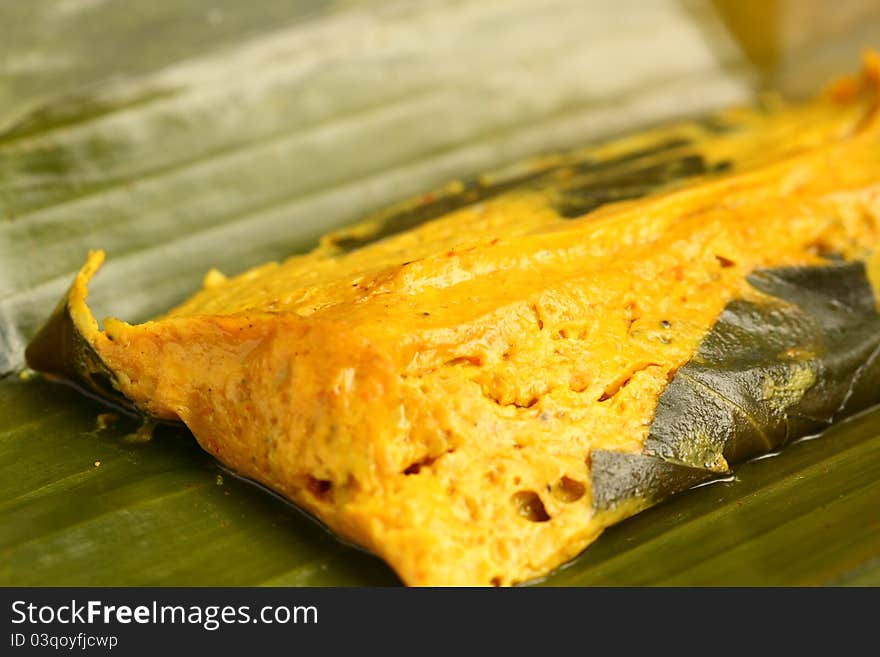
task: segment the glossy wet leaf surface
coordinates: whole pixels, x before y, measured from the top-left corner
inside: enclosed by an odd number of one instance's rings
[[[381,562],[338,541],[286,503],[221,471],[183,429],[160,427],[148,442],[130,417],[107,418],[108,409],[65,386],[17,376],[24,345],[49,314],[90,247],[108,250],[108,264],[89,297],[98,312],[137,321],[161,312],[196,289],[209,266],[231,272],[310,247],[319,235],[376,208],[458,177],[467,177],[533,154],[567,148],[631,127],[749,99],[740,61],[706,38],[719,34],[712,18],[673,2],[656,2],[609,16],[598,2],[589,12],[574,0],[485,2],[330,2],[222,1],[123,3],[38,0],[0,5],[4,57],[0,63],[0,372],[9,373],[0,382],[0,584],[257,584],[280,585],[397,584],[396,578]],[[821,438],[787,447],[780,456],[743,465],[736,480],[689,491],[612,529],[574,563],[545,579],[547,584],[877,584],[880,580],[880,413],[843,423]]]

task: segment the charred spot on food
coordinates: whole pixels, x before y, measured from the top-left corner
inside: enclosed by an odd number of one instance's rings
[[[306,480],[306,488],[314,497],[321,501],[329,501],[332,495],[333,486],[331,481],[317,478],[311,475],[307,475]]]

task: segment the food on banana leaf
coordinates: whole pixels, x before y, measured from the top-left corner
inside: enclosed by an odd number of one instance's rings
[[[841,81],[810,105],[726,111],[708,119],[662,127],[616,141],[536,160],[441,189],[374,215],[354,227],[328,235],[313,252],[227,278],[216,270],[205,275],[204,289],[161,318],[134,326],[108,317],[101,330],[86,305],[87,283],[104,256],[92,251],[61,304],[26,352],[30,367],[73,380],[150,417],[184,421],[204,449],[233,471],[273,489],[317,517],[338,535],[383,557],[408,585],[506,585],[541,576],[579,553],[608,526],[673,493],[728,472],[732,464],[779,447],[880,401],[880,261],[875,254],[880,236],[880,60],[868,55],[862,76]]]

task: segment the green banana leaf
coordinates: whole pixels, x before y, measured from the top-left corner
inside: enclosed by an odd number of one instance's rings
[[[144,431],[138,420],[88,398],[73,388],[20,373],[24,345],[50,313],[89,248],[106,248],[109,262],[91,287],[90,304],[98,311],[135,321],[146,319],[188,296],[211,265],[230,273],[310,247],[322,233],[406,196],[537,153],[566,149],[624,129],[751,99],[754,81],[776,79],[785,66],[757,71],[749,66],[710,4],[659,1],[610,10],[616,3],[426,0],[419,2],[162,1],[119,3],[36,0],[0,5],[0,357],[0,545],[0,585],[395,585],[398,579],[378,559],[342,544],[286,502],[221,470],[184,430],[167,425]],[[613,528],[576,560],[543,580],[550,585],[880,584],[880,411],[870,411],[736,470],[736,478],[690,490]],[[835,47],[841,71],[853,68],[861,41]]]

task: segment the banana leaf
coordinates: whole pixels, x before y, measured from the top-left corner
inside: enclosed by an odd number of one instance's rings
[[[41,1],[0,6],[0,30],[6,52],[0,82],[0,372],[0,584],[334,585],[396,584],[395,576],[375,558],[342,544],[286,503],[222,470],[178,427],[141,428],[139,419],[84,397],[79,390],[19,373],[25,344],[48,315],[90,246],[108,249],[112,258],[89,298],[97,308],[136,321],[158,313],[190,294],[211,265],[230,272],[310,247],[320,234],[402,197],[536,153],[564,149],[626,128],[748,99],[750,70],[719,47],[720,23],[710,12],[659,1],[613,15],[575,2],[511,2],[327,3],[233,2],[69,3]],[[545,584],[880,584],[880,412],[868,411],[768,457],[737,468],[736,478],[690,490],[610,530],[582,556],[547,578]],[[629,61],[623,71],[606,63]]]

